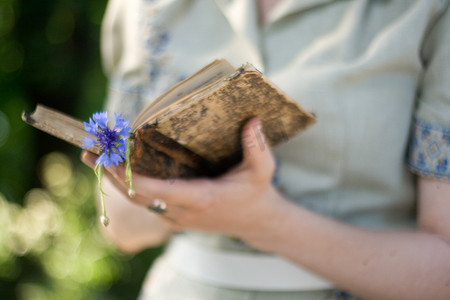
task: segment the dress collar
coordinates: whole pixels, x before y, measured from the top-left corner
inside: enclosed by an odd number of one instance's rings
[[[266,23],[269,24],[279,20],[287,16],[303,11],[313,8],[317,6],[325,4],[336,1],[337,0],[284,0],[279,3],[269,14]]]
[[[263,72],[263,59],[262,54],[260,51],[260,33],[261,29],[259,24],[257,6],[256,0],[215,0],[219,8],[230,24],[230,25],[247,48],[251,56],[251,63],[253,64]],[[285,17],[317,6],[326,4],[338,0],[284,0],[277,5],[269,14],[265,24],[267,26]]]

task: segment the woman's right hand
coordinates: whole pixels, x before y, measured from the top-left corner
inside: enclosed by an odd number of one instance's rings
[[[130,201],[128,194],[128,184],[111,176],[109,172],[104,172],[102,184],[107,215],[110,220],[109,224],[104,231],[106,235],[120,250],[130,253],[136,252],[145,248],[158,245],[162,243],[170,237],[171,232],[164,219],[144,207],[137,205]],[[81,161],[90,167],[94,169],[97,155],[84,151],[81,156]],[[142,197],[139,194],[135,197]]]

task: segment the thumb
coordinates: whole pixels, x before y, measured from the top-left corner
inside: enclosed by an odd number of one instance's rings
[[[266,174],[270,173],[270,177],[273,173],[275,168],[275,161],[267,140],[263,132],[263,127],[261,121],[257,118],[251,118],[245,125],[242,132],[243,163],[246,166],[253,170],[257,174]]]

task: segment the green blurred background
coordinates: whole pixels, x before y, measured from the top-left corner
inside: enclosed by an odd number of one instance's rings
[[[133,256],[120,253],[105,240],[99,231],[95,205],[95,177],[92,170],[82,164],[79,159],[80,150],[43,133],[25,124],[20,118],[22,110],[32,111],[38,102],[85,120],[95,111],[102,110],[106,88],[106,80],[102,72],[99,53],[100,26],[107,0],[48,0],[34,1],[0,0],[0,299],[136,299],[142,281],[149,266],[161,249],[150,249]]]

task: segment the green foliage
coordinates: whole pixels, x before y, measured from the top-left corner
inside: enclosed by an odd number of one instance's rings
[[[52,153],[42,159],[41,177],[44,184],[44,188],[35,188],[28,191],[25,197],[23,207],[17,204],[7,202],[5,198],[0,198],[1,216],[0,236],[2,241],[2,259],[0,263],[9,267],[2,269],[0,276],[8,280],[13,280],[23,272],[17,257],[27,257],[41,276],[30,277],[18,283],[17,290],[20,299],[67,299],[65,295],[71,295],[72,299],[81,299],[85,296],[95,295],[98,290],[110,286],[120,273],[120,263],[114,257],[112,248],[107,245],[100,235],[95,222],[95,214],[93,178],[87,174],[74,169],[68,157],[60,153]]]
[[[18,281],[14,291],[19,299],[135,299],[141,278],[135,278],[136,282],[126,289],[128,294],[118,298],[116,292],[112,293],[115,284],[119,283],[122,276],[130,274],[130,268],[139,267],[138,265],[131,266],[129,257],[118,252],[106,242],[99,231],[95,204],[96,192],[95,176],[88,168],[74,165],[68,156],[59,152],[53,152],[41,158],[39,176],[43,184],[43,188],[34,188],[28,191],[25,197],[23,206],[9,202],[0,193],[0,266],[0,278],[9,282]],[[146,268],[140,268],[140,276],[144,275]],[[148,255],[156,255],[158,250],[156,249]],[[21,258],[26,258],[27,264],[21,263]]]
[[[161,249],[151,249],[134,256],[122,254],[109,244],[100,233],[96,210],[96,181],[93,171],[79,161],[79,150],[67,144],[40,132],[22,122],[20,117],[22,110],[33,110],[36,103],[41,103],[83,119],[102,108],[105,95],[106,80],[102,73],[99,54],[99,33],[106,0],[92,1],[83,0],[35,1],[1,0],[0,5],[0,299],[135,299],[148,267]]]

